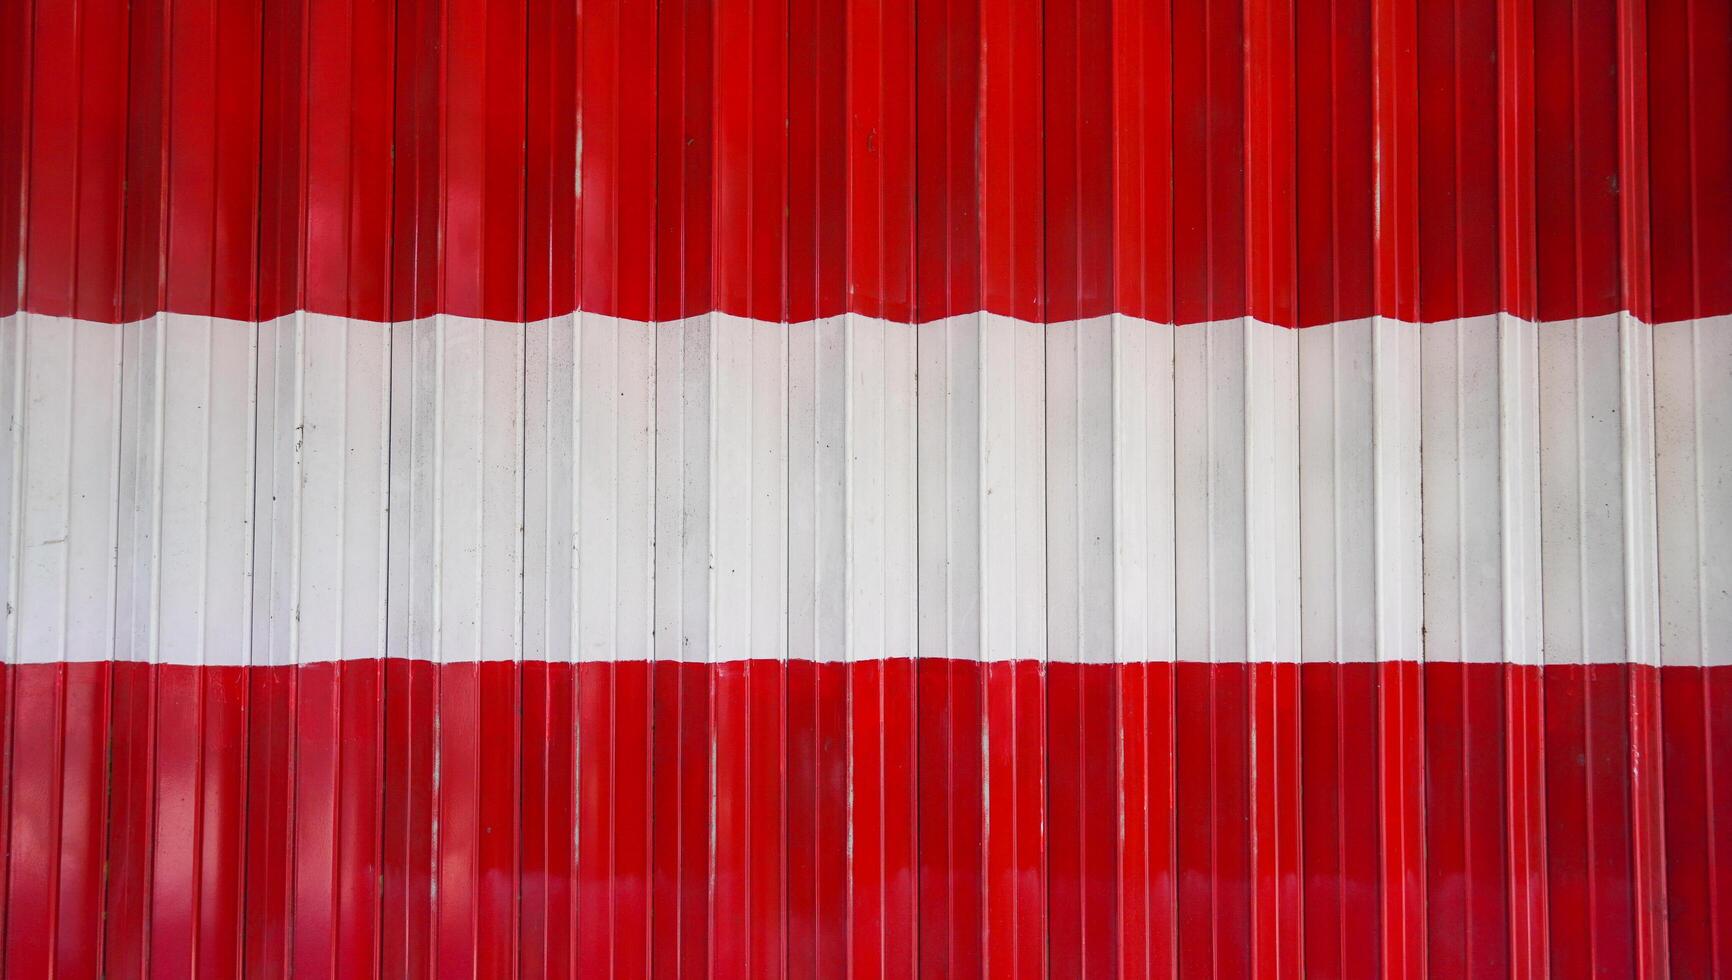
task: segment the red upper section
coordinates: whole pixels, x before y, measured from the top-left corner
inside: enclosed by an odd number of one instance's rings
[[[1550,319],[1631,309],[1658,322],[1732,311],[1732,11],[1718,0],[1439,2],[1216,0],[803,0],[790,4],[544,0],[141,0],[5,5],[0,20],[0,313],[18,308],[118,322],[165,310],[258,320],[299,308],[382,321],[446,312],[521,321],[578,310],[665,320],[713,310],[789,322],[850,310],[909,322],[982,309],[1053,323],[1115,310],[1178,323],[1246,315],[1301,326],[1372,314],[1431,320],[1503,310]]]

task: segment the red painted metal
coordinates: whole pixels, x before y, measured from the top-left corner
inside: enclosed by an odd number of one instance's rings
[[[764,661],[728,665],[347,663],[275,668],[159,668],[134,671],[151,709],[105,716],[109,665],[18,665],[6,671],[12,712],[7,973],[20,976],[154,973],[396,975],[444,971],[661,974],[993,973],[1027,968],[1065,974],[1387,973],[1407,934],[1435,975],[1502,975],[1515,968],[1510,845],[1500,813],[1511,772],[1498,735],[1515,668],[1437,663],[1411,669],[1424,687],[1422,856],[1396,868],[1425,899],[1410,919],[1376,886],[1392,859],[1380,710],[1395,684],[1380,667],[996,664],[898,659],[859,665]],[[1724,888],[1725,788],[1701,776],[1725,765],[1727,669],[1544,668],[1546,919],[1582,926],[1549,933],[1544,954],[1552,970],[1642,971],[1628,705],[1645,688],[1663,687],[1667,900],[1663,970],[1713,969],[1729,937],[1722,919],[1681,913]],[[980,740],[1001,709],[1045,713],[1046,731],[1021,724],[1013,747]],[[109,753],[141,742],[152,759],[142,783],[119,772]],[[1269,753],[1289,755],[1297,775],[1266,791],[1256,781]],[[1261,750],[1258,715],[1305,718]],[[489,714],[521,721],[490,728]]]
[[[380,325],[441,313],[523,323],[578,311],[660,322],[716,311],[778,324],[849,313],[913,324],[984,310],[1069,331],[1072,321],[1113,312],[1184,325],[1248,316],[1296,329],[1374,316],[1422,323],[1497,312],[1548,322],[1625,311],[1654,324],[1732,313],[1732,11],[1722,0],[1344,0],[1299,4],[1262,0],[806,0],[793,4],[546,0],[22,0],[0,6],[0,310],[126,324],[164,311],[259,322],[303,309]],[[0,835],[6,856],[0,971],[9,976],[1495,976],[1727,976],[1732,963],[1732,666],[1418,662],[1215,663],[1191,650],[1175,662],[984,661],[891,649],[850,663],[787,660],[436,663],[405,659],[227,666],[121,661],[83,650],[0,668]]]
[[[517,3],[174,5],[172,26],[163,0],[121,9],[84,1],[9,10],[8,129],[9,251],[27,248],[22,279],[8,261],[8,307],[122,323],[157,310],[263,320],[298,308],[387,322],[438,312],[522,322],[580,309],[650,321],[713,310],[790,323],[847,310],[917,321],[981,309],[1056,323],[1115,310],[1179,324],[1248,314],[1296,327],[1377,314],[1426,322],[1501,310],[1549,320],[1629,309],[1663,323],[1732,309],[1721,277],[1732,242],[1720,218],[1730,140],[1716,124],[1724,101],[1724,10],[1681,0],[1636,4],[1478,3],[1452,8],[1363,0],[1303,9],[1212,1],[1160,7],[1082,0],[1037,14],[1007,0],[854,8],[833,0],[773,12],[738,6]]]

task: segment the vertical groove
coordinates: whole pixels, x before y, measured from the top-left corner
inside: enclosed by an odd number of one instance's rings
[[[1631,675],[1629,722],[1637,972],[1644,976],[1669,976],[1662,707],[1659,586],[1660,582],[1653,339],[1651,329],[1640,321],[1653,322],[1650,214],[1646,0],[1620,0],[1617,6],[1618,100],[1621,304],[1628,312],[1619,315],[1625,513],[1626,593],[1631,615],[1629,656]]]

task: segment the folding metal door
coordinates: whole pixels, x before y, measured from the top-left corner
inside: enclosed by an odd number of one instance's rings
[[[1732,4],[1718,0],[7,0],[0,4],[0,415],[2,972],[9,976],[1599,976],[1732,976]]]

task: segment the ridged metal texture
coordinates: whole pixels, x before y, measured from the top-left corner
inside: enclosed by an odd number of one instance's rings
[[[8,976],[1732,976],[1732,7],[1723,0],[640,0],[6,0],[0,7],[0,440],[3,972]]]

